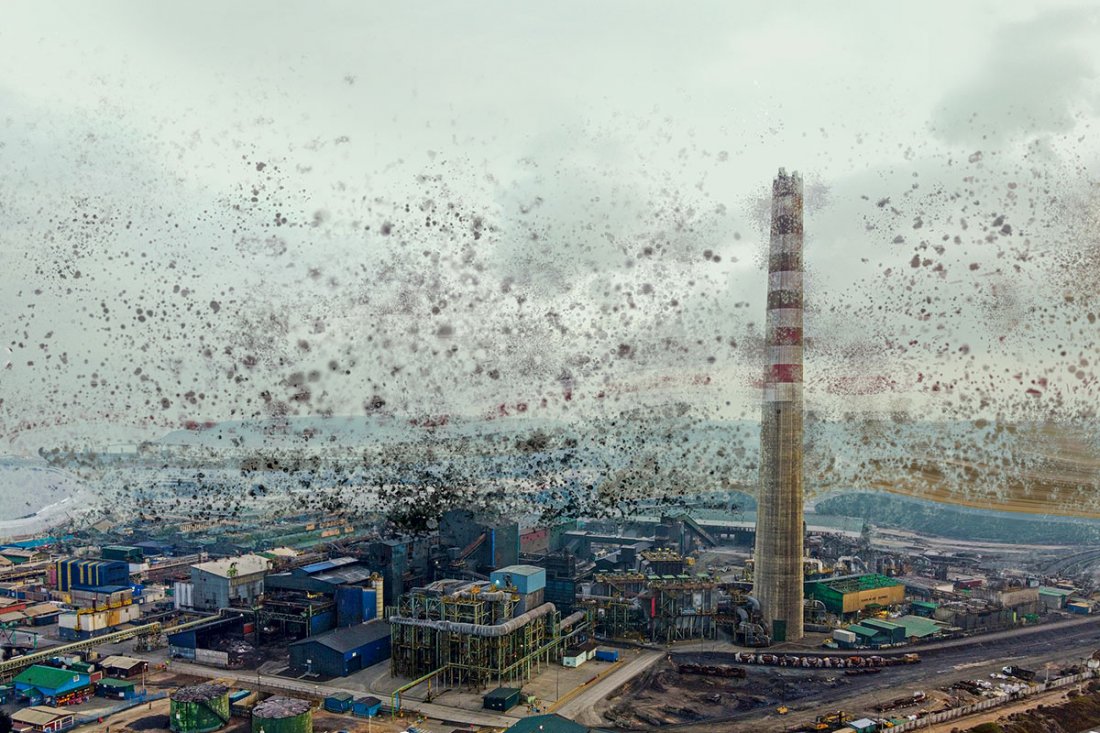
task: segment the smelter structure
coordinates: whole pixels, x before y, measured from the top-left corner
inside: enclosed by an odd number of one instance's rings
[[[753,591],[774,642],[802,639],[803,635],[803,413],[803,183],[797,171],[788,176],[782,167],[773,183],[766,324],[766,360],[761,428],[761,471],[758,501]]]

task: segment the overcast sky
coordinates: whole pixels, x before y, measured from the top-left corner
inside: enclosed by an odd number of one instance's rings
[[[802,171],[806,182],[807,404],[821,413],[904,411],[916,417],[1090,420],[1100,397],[1096,380],[1100,269],[1100,13],[1092,3],[997,2],[967,3],[334,3],[5,2],[0,20],[0,434],[11,436],[47,425],[101,423],[162,428],[194,421],[290,413],[532,414],[577,417],[678,400],[711,417],[755,418],[758,412],[768,191],[778,167]]]

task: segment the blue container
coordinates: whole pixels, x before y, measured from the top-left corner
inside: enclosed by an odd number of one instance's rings
[[[354,699],[351,693],[336,693],[325,698],[323,705],[324,709],[330,712],[341,713],[345,713],[352,709]]]
[[[595,653],[595,660],[613,662],[618,661],[619,655],[618,650],[597,649]]]

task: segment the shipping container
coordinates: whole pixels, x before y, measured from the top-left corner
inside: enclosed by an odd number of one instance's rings
[[[852,644],[856,643],[857,637],[854,632],[844,629],[835,629],[832,633],[833,638],[838,641],[843,643]]]
[[[619,654],[618,650],[608,649],[597,649],[594,654],[594,659],[601,661],[616,662],[619,658]]]
[[[483,698],[483,708],[506,712],[519,703],[521,694],[521,689],[517,688],[509,688],[501,687],[486,694]]]

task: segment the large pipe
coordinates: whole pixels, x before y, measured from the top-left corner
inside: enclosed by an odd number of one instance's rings
[[[587,615],[584,611],[577,611],[563,619],[560,624],[560,629],[565,629],[585,619]]]
[[[518,630],[528,623],[555,611],[556,607],[553,603],[547,602],[532,610],[499,624],[477,624],[431,619],[422,619],[399,616],[391,616],[388,620],[392,623],[433,628],[442,631],[468,634],[485,637],[501,637]]]

